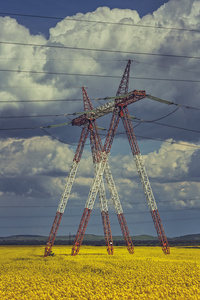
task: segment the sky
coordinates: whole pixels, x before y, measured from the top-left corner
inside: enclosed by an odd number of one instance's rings
[[[74,1],[68,5],[65,1],[28,1],[12,1],[8,0],[1,4],[0,17],[0,115],[1,120],[0,133],[0,201],[1,213],[0,236],[6,236],[22,234],[48,235],[59,203],[79,139],[81,128],[69,125],[52,128],[40,129],[44,127],[69,122],[75,117],[71,114],[83,111],[82,86],[85,87],[94,107],[105,103],[104,97],[115,97],[127,60],[131,59],[129,90],[145,90],[147,94],[175,103],[168,105],[145,98],[129,106],[130,115],[136,117],[132,122],[166,234],[170,237],[199,233],[200,191],[200,156],[199,124],[200,106],[199,102],[200,90],[199,84],[200,42],[200,2],[195,0],[144,1]],[[124,129],[120,123],[109,157],[109,162],[129,229],[131,235],[149,234],[157,236],[148,208]],[[88,138],[71,193],[59,230],[58,235],[75,234],[77,230],[94,175],[90,146]],[[86,233],[103,235],[99,204],[97,197]],[[113,235],[121,235],[120,229],[108,190],[106,190],[110,213],[111,227]],[[98,119],[98,126],[108,129],[111,115]],[[105,140],[106,131],[101,131],[101,138]]]

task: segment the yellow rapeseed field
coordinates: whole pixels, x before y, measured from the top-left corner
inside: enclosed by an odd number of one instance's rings
[[[115,251],[114,256],[108,256],[105,247],[90,247],[82,246],[79,255],[75,257],[71,257],[71,247],[67,246],[54,246],[53,251],[55,255],[51,257],[43,258],[44,247],[40,246],[0,246],[0,273],[1,277],[0,286],[0,299],[25,299],[29,300],[34,299],[84,299],[149,299],[180,299],[185,300],[200,299],[200,248],[171,248],[171,255],[164,255],[159,247],[135,247],[135,254],[130,256],[125,247],[115,247]]]

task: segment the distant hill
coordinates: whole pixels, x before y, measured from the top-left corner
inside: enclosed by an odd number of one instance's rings
[[[28,240],[44,240],[46,241],[48,237],[44,236],[36,235],[11,235],[13,236],[4,237],[0,237],[0,241],[4,241],[9,240],[13,241]],[[84,239],[86,241],[99,241],[103,240],[104,242],[104,236],[95,235],[91,234],[85,234]],[[132,236],[132,239],[135,240],[157,240],[157,237],[152,236],[148,235],[140,235],[136,236]],[[66,236],[58,236],[57,235],[56,240],[60,240],[67,241],[70,239],[72,239],[72,241],[75,237],[75,235],[68,235]],[[116,241],[118,241],[123,240],[123,236],[113,236],[113,240]]]
[[[5,241],[8,240],[14,241],[27,240],[43,240],[47,238],[45,236],[35,235],[11,235],[13,236],[4,237],[0,237],[0,241],[5,240]]]
[[[0,245],[45,245],[48,238],[47,236],[33,235],[14,235],[6,237],[0,237]],[[190,235],[186,235],[172,238],[168,238],[169,243],[172,247],[172,245],[200,245],[200,234],[192,234]],[[132,238],[134,245],[160,245],[157,237],[149,235],[139,235],[137,236],[132,236]],[[90,234],[86,234],[84,237],[83,244],[92,245],[104,245],[105,241],[104,236],[94,235]],[[56,236],[55,244],[63,245],[72,244],[76,235],[69,235],[65,236]],[[113,236],[113,241],[115,245],[124,245],[124,240],[122,236]]]
[[[169,239],[172,240],[183,240],[187,241],[185,240],[190,241],[200,241],[200,234],[189,234],[191,235],[186,235],[173,238]]]

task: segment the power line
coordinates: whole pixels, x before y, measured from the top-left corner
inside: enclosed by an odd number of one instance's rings
[[[24,216],[26,215],[18,216],[8,216],[2,215],[0,218],[8,219],[11,218],[45,218],[52,218],[55,216],[51,215],[39,215],[41,216],[36,215]],[[196,211],[200,209],[200,208],[182,208],[184,209],[167,210],[163,210],[165,211],[160,210],[159,212],[164,213],[182,211]],[[151,213],[148,211],[144,211],[146,212],[124,212],[125,215],[140,215],[147,214]],[[69,218],[78,217],[81,215],[79,214],[71,214],[70,212],[70,215],[66,215],[66,213],[63,217]],[[98,216],[101,214],[97,213],[93,213],[92,216]],[[116,215],[116,213],[111,213],[113,212],[109,213],[110,217],[112,215]]]
[[[150,123],[154,124],[168,127],[177,129],[191,132],[196,133],[200,133],[200,131],[192,129],[185,128],[177,126],[166,124],[158,122],[148,121],[142,120],[143,123]],[[37,130],[39,129],[44,130],[45,128],[49,128],[52,126],[41,126],[39,127],[17,127],[9,128],[0,128],[0,131],[10,131],[27,130]],[[138,137],[145,138],[146,138],[147,137],[142,136],[135,135]],[[61,142],[68,144],[67,142],[61,141],[56,138],[54,139],[56,139]],[[55,138],[52,135],[48,133],[52,138]],[[155,140],[153,139],[155,138],[148,138],[148,136],[147,139]],[[69,142],[69,145],[73,145],[74,146],[78,144],[70,144]],[[141,122],[140,119],[138,119],[138,122]],[[171,142],[171,144],[175,143],[176,142]],[[61,126],[64,126],[62,123]],[[68,125],[67,123],[64,125]],[[121,133],[119,134],[123,134],[125,133]],[[162,141],[161,139],[158,140]],[[194,147],[194,146],[192,146],[190,147]],[[199,148],[198,145],[197,148]],[[46,131],[45,132],[47,133]],[[195,147],[196,148],[196,145]]]
[[[45,225],[39,225],[29,226],[25,225],[27,226],[0,226],[0,229],[17,229],[38,228],[49,228],[49,226]],[[161,221],[166,222],[173,222],[171,221],[177,222],[181,222],[181,221],[185,222],[186,220],[191,221],[200,220],[200,217],[192,217],[194,218],[187,217],[183,218],[184,217],[180,218],[164,219]],[[148,220],[144,221],[132,221],[127,223],[130,224],[136,224],[143,223],[141,224],[148,223],[152,223],[152,220]],[[63,228],[75,227],[74,226],[76,225],[68,224],[70,225],[65,225],[61,224],[60,226]],[[90,226],[95,227],[99,227],[99,224],[95,223],[89,223]],[[115,222],[110,222],[112,226],[113,225],[119,225],[119,223]]]
[[[0,119],[13,119],[20,118],[18,119],[25,118],[36,118],[53,117],[61,117],[72,116],[76,114],[77,113],[72,113],[70,114],[55,114],[39,115],[26,115],[10,116],[0,116]],[[177,108],[172,112],[171,112],[164,116],[155,120],[155,121],[163,119],[171,115],[179,109],[179,107]]]
[[[174,140],[170,141],[158,138],[154,138],[142,136],[137,134],[136,136],[137,138],[146,139],[157,141],[170,144],[172,145],[175,144],[188,147],[193,147],[199,149],[200,149],[200,146],[194,145],[183,143],[175,142]]]
[[[102,21],[92,20],[76,19],[68,17],[63,17],[46,16],[36,15],[24,14],[20,14],[5,12],[0,12],[0,15],[13,16],[23,17],[38,18],[48,19],[57,20],[61,20],[78,22],[93,23],[102,24],[115,25],[122,26],[139,27],[143,28],[160,29],[169,30],[182,31],[189,32],[200,33],[200,30],[196,29],[180,28],[172,27],[158,26],[148,25],[136,24],[117,22],[119,23],[115,22]]]
[[[21,208],[41,208],[57,208],[57,206],[55,205],[33,205],[13,205],[9,206],[7,205],[0,205],[0,208]],[[199,198],[191,199],[182,199],[168,200],[156,201],[156,203],[163,204],[170,203],[174,203],[182,201],[184,202],[195,201],[200,201],[200,196]],[[67,206],[67,208],[76,207],[84,207],[84,204],[77,204],[71,205],[71,204]],[[140,202],[135,202],[131,203],[131,205],[135,205],[146,204],[148,203],[145,201],[138,201]]]
[[[150,63],[142,61],[135,60],[131,60],[131,61],[139,64],[143,64],[156,67],[167,69],[169,69],[177,71],[187,72],[196,74],[200,74],[200,72],[198,72],[190,70],[179,68],[177,68],[169,66],[159,65],[154,63]]]
[[[58,45],[38,44],[26,43],[18,42],[0,41],[0,44],[13,45],[23,46],[40,47],[48,48],[63,49],[73,50],[88,51],[113,53],[128,54],[133,54],[151,56],[159,56],[166,57],[181,58],[185,58],[200,59],[200,57],[194,56],[183,55],[167,54],[156,53],[142,52],[129,51],[105,49],[86,48],[80,47],[64,46]]]
[[[56,140],[60,142],[61,143],[72,146],[77,146],[77,144],[70,143],[65,141],[63,141],[57,138],[49,133],[43,128],[42,127],[43,132],[49,136],[54,140]],[[84,145],[88,145],[90,144],[86,144]]]
[[[134,117],[135,120],[139,122],[153,124],[159,125],[172,128],[178,129],[191,132],[196,133],[200,133],[200,131],[199,130],[191,129],[183,127],[176,126],[174,125],[166,124],[154,121],[149,121],[137,118],[138,117]],[[134,121],[133,119],[132,121]]]
[[[163,120],[163,119],[168,117],[175,113],[180,107],[179,105],[178,107],[177,107],[171,112],[165,115],[154,120],[150,120],[149,122],[154,122],[154,123],[158,121]]]
[[[183,143],[177,142],[176,142],[173,140],[171,141],[158,138],[147,137],[145,136],[137,135],[136,133],[136,137],[143,139],[147,139],[161,142],[171,144],[171,145],[174,144],[181,145],[186,147],[190,147],[200,149],[200,146],[196,145]],[[45,126],[47,127],[42,127],[28,128],[29,129],[40,129],[42,130],[49,136],[53,139],[65,144],[73,146],[77,146],[77,144],[75,143],[71,143],[64,141],[61,140],[45,130],[44,128],[49,128],[49,126]],[[125,132],[118,132],[120,133],[116,133],[116,135],[125,135]],[[106,136],[105,134],[103,138],[107,137]],[[140,124],[139,122],[138,126]],[[27,128],[23,128],[26,129],[28,129]],[[90,144],[85,144],[88,145]]]
[[[81,98],[73,98],[71,99],[56,99],[48,100],[50,99],[27,100],[0,100],[0,104],[3,103],[29,103],[46,102],[68,102],[81,101],[82,103],[83,99]],[[170,102],[170,105],[173,105],[188,109],[196,110],[200,110],[200,108],[199,107],[195,107],[187,105],[180,104],[178,103],[168,101]],[[102,100],[106,101],[111,98],[114,98],[112,97],[108,97],[104,98],[100,97],[101,98],[92,98],[89,100],[95,101]],[[0,118],[4,118],[5,117],[0,117]],[[21,117],[20,115],[19,117]],[[28,115],[27,117],[29,117]]]
[[[24,115],[18,116],[0,116],[0,119],[14,119],[18,118],[16,119],[27,118],[38,118],[53,117],[62,117],[66,116],[65,117],[69,115],[73,115],[71,114],[50,114],[48,115],[26,115],[22,116]]]
[[[11,60],[21,60],[26,61],[24,60],[39,61],[43,60],[54,61],[64,61],[62,60],[70,61],[74,60],[79,61],[87,61],[94,62],[94,60],[93,59],[81,58],[82,59],[76,58],[48,58],[40,58],[42,59],[34,58],[24,58],[14,57],[16,58],[10,57],[0,57],[0,60],[6,60],[4,59]],[[139,64],[143,64],[147,65],[161,68],[174,70],[184,72],[182,71],[187,72],[195,74],[200,74],[200,72],[190,70],[181,68],[177,68],[169,66],[159,65],[154,63],[150,63],[142,61],[135,60],[131,60],[131,61]],[[122,59],[100,59],[95,59],[95,62],[111,62],[116,61],[126,61],[128,60]],[[12,88],[20,88],[22,87],[16,86],[12,86]],[[22,88],[26,88],[28,87],[24,87]],[[29,87],[32,88],[34,87]]]
[[[0,100],[0,103],[29,103],[30,101],[30,103],[45,102],[43,103],[48,102],[70,102],[79,101],[83,101],[83,99],[75,99],[71,98],[73,99],[57,99],[51,100],[47,99],[43,100],[45,99],[41,100]],[[96,100],[94,99],[89,99],[92,100]]]
[[[27,70],[23,70],[5,69],[0,69],[0,72],[10,72],[15,73],[34,74],[53,75],[73,76],[90,77],[104,78],[121,79],[121,76],[117,75],[109,75],[91,74],[86,74],[74,73],[56,72],[37,71]],[[176,82],[198,83],[200,82],[200,80],[181,79],[171,78],[165,78],[147,77],[141,77],[131,76],[129,77],[130,79],[141,80],[162,81],[171,82],[171,81]]]

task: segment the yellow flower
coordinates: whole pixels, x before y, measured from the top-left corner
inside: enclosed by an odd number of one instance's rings
[[[43,258],[43,249],[40,247],[6,247],[2,246],[0,249],[0,272],[1,276],[0,285],[0,299],[24,300],[61,299],[87,300],[120,299],[126,300],[159,299],[183,299],[198,300],[200,293],[200,249],[186,248],[171,248],[171,255],[164,255],[159,247],[135,247],[135,253],[131,256],[125,247],[115,247],[115,254],[112,256],[107,255],[106,249],[102,247],[89,247],[83,246],[77,257],[71,257],[71,248],[67,246],[55,246],[54,249],[55,256]]]

